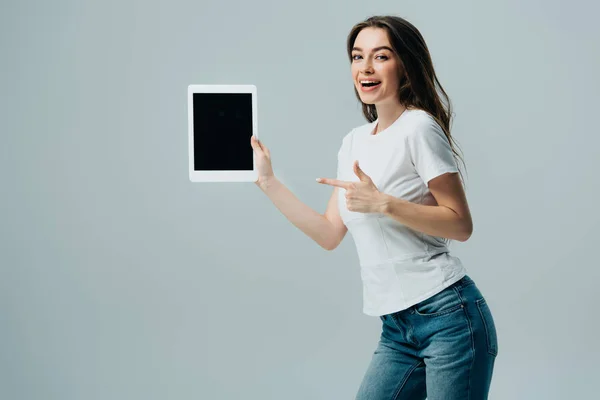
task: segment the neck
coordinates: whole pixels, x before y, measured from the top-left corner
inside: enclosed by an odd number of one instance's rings
[[[378,117],[378,122],[373,135],[386,129],[394,123],[407,108],[397,102],[382,104],[376,104],[376,109]]]

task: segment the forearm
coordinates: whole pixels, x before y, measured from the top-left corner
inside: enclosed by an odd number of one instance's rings
[[[414,230],[433,236],[441,237],[461,241],[465,241],[470,237],[472,230],[471,223],[461,218],[458,214],[448,207],[417,204],[386,194],[382,194],[383,198],[381,210],[383,214],[396,220]]]
[[[330,249],[334,234],[333,224],[323,215],[312,209],[301,201],[282,183],[275,177],[268,182],[261,186],[261,190],[265,193],[282,214],[295,226],[321,246],[326,249]]]

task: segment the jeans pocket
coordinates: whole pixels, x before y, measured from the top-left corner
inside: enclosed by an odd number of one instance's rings
[[[448,314],[458,310],[464,307],[461,299],[453,287],[449,287],[434,295],[429,298],[422,301],[415,305],[413,308],[416,314],[423,316],[434,317]]]
[[[484,298],[480,298],[482,299],[476,300],[476,304],[481,317],[482,321],[486,334],[487,343],[487,347],[488,353],[496,357],[498,353],[498,345],[497,334],[495,325],[493,317],[491,311]]]

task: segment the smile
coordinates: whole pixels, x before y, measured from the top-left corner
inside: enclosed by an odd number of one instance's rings
[[[379,87],[381,86],[381,81],[369,80],[362,80],[360,81],[361,87],[361,91],[365,92],[369,92],[375,90]]]

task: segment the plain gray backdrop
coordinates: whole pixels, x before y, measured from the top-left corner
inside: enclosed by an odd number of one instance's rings
[[[2,125],[0,152],[0,398],[9,400],[254,399],[353,399],[380,335],[381,320],[362,314],[362,293],[357,255],[350,234],[334,252],[325,251],[287,221],[253,183],[190,183],[188,176],[187,88],[189,84],[255,84],[258,89],[258,134],[271,151],[276,175],[304,202],[322,213],[333,188],[315,183],[316,177],[334,177],[341,138],[352,128],[365,123],[353,90],[344,41],[352,25],[373,14],[397,14],[416,24],[426,39],[439,77],[456,110],[452,133],[462,148],[467,166],[467,195],[475,223],[471,240],[451,245],[489,302],[498,328],[499,350],[490,399],[592,399],[598,373],[598,250],[600,145],[598,126],[599,93],[598,6],[588,1],[297,1],[56,1],[3,1],[0,10],[0,108]]]

